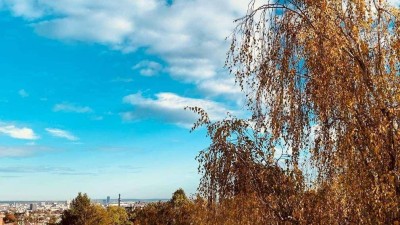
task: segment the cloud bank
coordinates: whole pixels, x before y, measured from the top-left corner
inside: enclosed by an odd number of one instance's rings
[[[233,20],[245,14],[247,7],[248,1],[224,0],[213,1],[205,0],[175,0],[171,5],[162,0],[121,0],[117,1],[101,0],[88,0],[82,1],[72,0],[3,0],[3,7],[11,11],[15,16],[19,16],[31,21],[31,25],[38,34],[51,38],[62,40],[68,40],[99,43],[124,52],[130,52],[140,48],[145,48],[148,54],[156,55],[166,63],[165,71],[177,80],[196,84],[207,94],[208,84],[214,82],[217,75],[227,74],[222,68],[225,60],[225,54],[228,48],[228,42],[224,39],[229,36],[234,26]],[[138,70],[142,76],[155,76],[160,69],[160,65],[152,63]],[[235,86],[231,79],[223,84],[231,86],[227,88],[216,89],[211,87],[209,91],[214,95],[230,95]]]
[[[124,120],[139,120],[149,118],[155,118],[162,121],[175,124],[186,127],[191,127],[198,117],[195,113],[183,110],[187,106],[195,106],[200,107],[207,111],[211,119],[216,120],[222,119],[226,114],[228,112],[236,113],[234,110],[230,110],[222,104],[214,101],[201,99],[189,98],[180,96],[173,93],[163,92],[155,95],[154,98],[149,97],[145,97],[140,93],[132,94],[124,97],[122,102],[130,104],[134,107],[133,111],[121,113]]]

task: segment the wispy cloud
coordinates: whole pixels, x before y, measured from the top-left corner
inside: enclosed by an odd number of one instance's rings
[[[43,173],[59,175],[68,176],[86,176],[84,175],[94,176],[106,174],[124,173],[127,174],[138,173],[142,171],[143,167],[137,167],[129,165],[119,166],[111,166],[91,168],[77,168],[65,166],[59,166],[39,165],[35,166],[27,165],[18,165],[6,166],[2,165],[4,166],[0,166],[0,177],[5,176],[21,176],[29,174],[36,174],[38,173],[43,174]]]
[[[15,158],[27,157],[31,156],[40,152],[48,151],[49,149],[44,147],[38,146],[0,146],[0,158],[6,157]]]
[[[64,130],[63,130],[55,128],[46,128],[45,130],[51,135],[55,137],[63,138],[72,141],[76,141],[80,139],[69,132]]]
[[[39,166],[2,166],[4,167],[0,167],[0,173],[33,173],[52,172],[69,172],[73,171],[72,169],[65,167],[59,167]]]
[[[57,104],[53,107],[53,111],[58,112],[64,112],[81,113],[89,113],[93,111],[90,107],[86,106],[79,106],[75,104],[71,103],[59,103],[61,104]]]
[[[34,140],[39,139],[39,138],[31,128],[25,127],[16,127],[15,125],[9,124],[0,123],[0,133],[4,134],[10,137],[17,139]]]
[[[161,72],[161,71],[163,68],[161,64],[153,61],[149,61],[145,60],[146,61],[142,61],[131,68],[134,70],[135,70],[139,71],[140,75],[145,76],[154,76]]]
[[[162,92],[155,95],[155,98],[146,98],[140,93],[130,95],[123,97],[123,102],[130,104],[135,107],[133,111],[125,112],[121,114],[124,120],[137,120],[145,118],[155,118],[170,123],[172,123],[186,127],[190,127],[197,119],[197,115],[192,112],[186,111],[183,109],[187,106],[191,107],[194,106],[200,107],[204,109],[208,112],[211,119],[221,119],[226,116],[226,112],[234,112],[234,110],[230,110],[220,103],[209,100],[198,99],[179,96],[178,94]]]
[[[44,166],[0,166],[0,175],[3,174],[13,174],[7,176],[13,176],[25,174],[43,173],[47,173],[59,175],[68,175],[72,176],[89,175],[93,176],[99,174],[99,172],[91,171],[82,171],[78,170],[68,167],[64,167]]]

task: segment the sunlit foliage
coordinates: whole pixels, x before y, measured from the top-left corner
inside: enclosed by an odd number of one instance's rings
[[[198,108],[190,108],[202,116],[194,127],[205,125],[212,142],[209,148],[201,152],[198,158],[202,177],[200,192],[210,205],[247,197],[258,204],[259,217],[271,223],[308,224],[312,223],[331,224],[393,224],[400,220],[399,122],[400,108],[399,60],[400,54],[400,30],[399,9],[390,6],[385,0],[306,0],[258,1],[252,0],[249,5],[247,15],[237,20],[238,25],[231,36],[232,42],[226,64],[247,97],[247,105],[253,116],[247,120],[231,118],[216,122],[210,122],[205,111]]]
[[[133,221],[135,225],[162,225],[160,224],[169,225],[188,225],[193,224],[195,212],[194,202],[188,199],[183,189],[179,189],[174,192],[172,197],[170,201],[164,202],[149,203],[142,208],[135,208],[131,215]]]

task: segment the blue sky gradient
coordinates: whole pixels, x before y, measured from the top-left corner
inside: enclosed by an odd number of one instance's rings
[[[0,0],[0,72],[0,200],[61,200],[74,198],[78,192],[86,192],[93,198],[116,197],[120,192],[124,198],[169,198],[173,191],[181,187],[189,193],[195,193],[200,177],[197,173],[196,155],[210,143],[203,130],[189,133],[190,126],[197,116],[183,110],[183,106],[199,106],[205,108],[213,119],[223,118],[228,111],[240,115],[243,108],[242,97],[232,77],[222,68],[228,44],[224,39],[233,27],[233,20],[245,12],[246,4],[229,1],[157,1],[123,0],[119,2],[99,1]]]

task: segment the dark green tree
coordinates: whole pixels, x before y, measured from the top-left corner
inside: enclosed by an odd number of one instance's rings
[[[188,202],[189,200],[186,195],[183,189],[181,188],[180,188],[174,192],[172,197],[170,201],[170,203],[174,206],[179,206]]]

